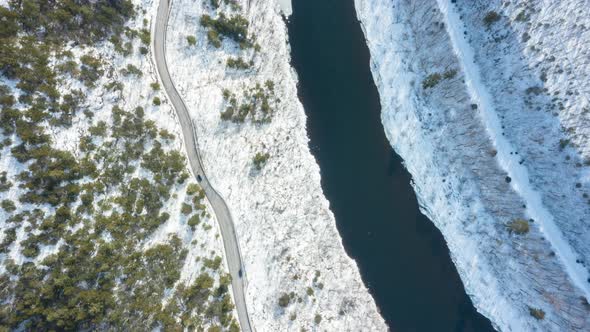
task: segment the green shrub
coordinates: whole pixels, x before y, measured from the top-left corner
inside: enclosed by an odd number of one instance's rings
[[[266,163],[270,156],[268,153],[261,153],[259,152],[254,156],[253,161],[254,165],[257,170],[261,170],[262,168]]]
[[[521,10],[517,16],[516,16],[515,20],[519,22],[524,22],[529,20],[529,16],[528,13],[527,15],[525,10]]]
[[[316,324],[320,324],[320,323],[322,320],[322,316],[320,314],[316,314],[314,318],[315,325]]]
[[[242,100],[239,106],[235,94],[226,89],[223,90],[223,96],[228,105],[225,110],[220,115],[223,120],[230,120],[236,123],[244,123],[246,119],[249,115],[253,122],[259,124],[270,123],[274,111],[272,105],[272,98],[274,95],[274,83],[268,80],[265,84],[265,89],[260,83],[244,91]]]
[[[93,56],[89,54],[85,54],[80,58],[81,62],[80,71],[79,75],[82,82],[88,87],[93,87],[98,79],[102,76],[104,72],[102,69],[102,63],[100,59]]]
[[[200,194],[202,190],[200,186],[199,185],[195,183],[192,183],[188,185],[186,191],[187,195],[192,195],[190,196],[197,194],[197,193]]]
[[[506,225],[509,230],[511,233],[515,233],[519,235],[523,235],[528,233],[530,229],[529,222],[523,219],[518,218],[511,221]]]
[[[125,76],[131,76],[131,75],[135,76],[140,77],[143,75],[140,69],[132,64],[128,64],[126,68],[122,69],[121,68],[121,73]]]
[[[196,226],[200,223],[200,218],[198,214],[195,214],[189,218],[187,222],[188,225],[194,230]]]
[[[220,48],[221,46],[221,40],[219,34],[216,30],[209,30],[207,34],[208,40],[215,48]]]
[[[291,298],[288,293],[282,293],[278,300],[279,307],[280,306],[284,308],[288,306],[289,306]]]
[[[206,258],[203,260],[204,266],[215,271],[219,269],[220,265],[221,265],[222,259],[220,256],[216,256],[214,259],[210,259]]]
[[[160,104],[161,106],[161,101],[159,97],[154,97],[153,100],[153,105],[159,106]]]
[[[570,141],[569,139],[560,139],[559,144],[559,150],[562,151],[569,145]]]
[[[529,314],[533,317],[538,320],[543,320],[545,316],[545,312],[541,309],[530,307],[529,308]]]
[[[160,90],[160,84],[157,82],[152,82],[150,85],[150,87],[153,89],[151,90],[158,91]]]
[[[90,127],[89,129],[89,133],[94,136],[104,137],[106,135],[107,131],[107,127],[106,122],[102,121],[100,121],[95,125]]]
[[[192,211],[192,206],[188,204],[184,203],[182,203],[181,209],[181,213],[185,215],[187,215],[191,213]]]
[[[139,37],[141,41],[144,45],[149,45],[151,41],[151,37],[150,32],[148,29],[142,28],[139,32]]]
[[[208,15],[202,15],[200,22],[203,27],[209,28],[208,37],[210,42],[216,47],[220,47],[221,40],[219,36],[227,37],[239,44],[240,48],[249,48],[253,46],[253,41],[248,38],[248,29],[249,23],[247,19],[240,15],[232,16],[228,18],[222,12],[217,19],[213,19]]]
[[[192,35],[186,37],[187,41],[190,46],[194,46],[196,43],[196,37]]]
[[[496,22],[500,20],[500,15],[496,12],[494,11],[490,11],[484,16],[483,21],[486,26],[489,26]]]
[[[15,206],[14,202],[8,199],[5,199],[1,201],[0,206],[7,212],[12,212],[16,210],[16,206]]]
[[[171,140],[175,138],[175,135],[171,133],[167,130],[165,129],[161,129],[159,133],[160,137],[165,140]]]
[[[0,171],[0,192],[5,192],[9,190],[12,186],[12,182],[9,181],[7,176],[7,172],[6,171],[2,171],[1,173]]]
[[[6,253],[8,252],[8,248],[16,239],[16,227],[14,228],[8,228],[4,230],[4,235],[5,235],[3,240],[0,244],[0,253]]]
[[[104,85],[105,89],[109,91],[123,91],[124,86],[121,82],[117,81],[113,81]]]
[[[442,77],[439,73],[434,73],[429,75],[423,80],[422,85],[423,89],[433,88],[435,86],[441,81]]]
[[[247,69],[251,67],[252,66],[252,62],[248,63],[244,61],[241,57],[235,58],[230,57],[227,61],[227,66],[231,68],[238,69]]]

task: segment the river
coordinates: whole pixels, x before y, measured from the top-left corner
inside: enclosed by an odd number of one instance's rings
[[[476,311],[462,284],[441,233],[420,211],[411,183],[411,177],[403,165],[403,161],[393,150],[386,139],[381,122],[379,95],[371,75],[369,62],[370,56],[354,8],[353,0],[293,0],[293,13],[288,23],[293,65],[299,76],[299,96],[307,112],[310,147],[321,169],[322,187],[336,217],[338,229],[348,254],[357,261],[364,283],[370,290],[385,320],[393,331],[493,331],[490,321]]]

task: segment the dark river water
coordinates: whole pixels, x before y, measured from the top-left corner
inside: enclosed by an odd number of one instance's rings
[[[299,95],[308,116],[308,133],[311,139],[310,147],[321,168],[322,186],[336,218],[338,228],[348,254],[357,261],[365,284],[370,291],[391,331],[493,331],[490,321],[475,310],[464,289],[441,233],[419,210],[415,194],[410,184],[411,177],[403,165],[402,160],[391,148],[384,134],[380,118],[379,96],[370,72],[368,49],[354,10],[353,0],[293,0],[293,14],[288,25],[293,64],[299,76]]]

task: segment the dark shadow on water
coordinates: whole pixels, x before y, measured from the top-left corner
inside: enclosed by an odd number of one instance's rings
[[[420,212],[409,174],[402,164],[402,159],[393,151],[385,137],[380,118],[379,96],[370,72],[368,50],[354,10],[353,0],[293,0],[294,13],[288,25],[294,66],[299,76],[299,95],[308,116],[308,133],[311,139],[310,147],[322,170],[322,186],[336,217],[338,228],[348,254],[357,261],[363,278],[392,331],[492,331],[491,323],[474,309],[451,260],[444,239],[436,227]]]

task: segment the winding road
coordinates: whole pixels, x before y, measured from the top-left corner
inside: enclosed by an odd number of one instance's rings
[[[166,36],[170,6],[170,0],[160,0],[157,13],[154,31],[153,54],[158,74],[165,90],[179,118],[189,163],[194,176],[196,177],[204,191],[215,213],[221,231],[229,272],[232,278],[233,297],[242,331],[249,332],[254,331],[248,313],[244,295],[245,274],[233,221],[227,205],[222,197],[216,192],[207,179],[199,153],[196,132],[184,102],[174,85],[167,67],[165,54]]]

